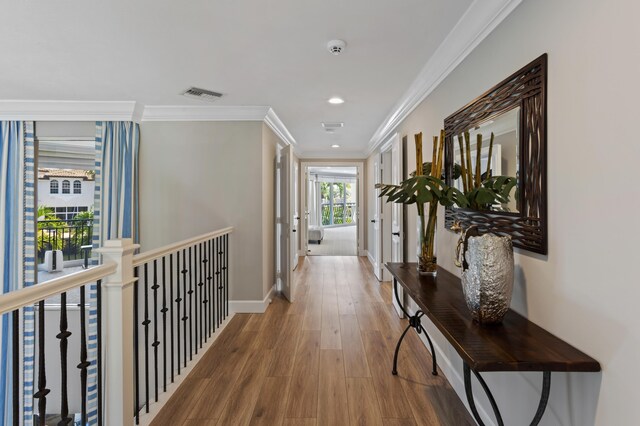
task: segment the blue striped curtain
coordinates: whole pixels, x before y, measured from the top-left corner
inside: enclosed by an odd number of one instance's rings
[[[0,121],[0,186],[0,274],[2,278],[2,293],[7,293],[23,287],[33,285],[35,269],[34,175],[33,122]],[[13,349],[11,335],[13,324],[9,314],[4,314],[0,320],[0,423],[9,425],[12,421],[12,371],[11,358]],[[25,334],[25,350],[30,343],[27,334],[31,333],[31,343],[33,339],[33,322],[27,323],[27,311],[23,327]],[[28,366],[25,361],[24,367],[23,385],[30,377],[27,372]],[[31,398],[24,397],[23,407],[30,405]]]
[[[139,125],[132,122],[97,122],[95,141],[96,150],[93,248],[100,247],[107,239],[122,238],[133,238],[134,242],[138,242],[138,171]],[[89,336],[88,357],[91,362],[88,372],[88,415],[90,424],[97,424],[97,377],[96,373],[97,333],[96,289],[94,284],[90,289]]]

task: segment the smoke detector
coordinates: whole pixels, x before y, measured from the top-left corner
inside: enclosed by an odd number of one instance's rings
[[[336,39],[337,40],[332,40],[328,42],[327,47],[328,51],[334,55],[339,55],[343,52],[346,47],[346,42],[342,40]]]
[[[197,99],[209,102],[213,102],[223,96],[221,93],[215,92],[209,90],[193,87],[192,86],[181,94],[188,97]]]

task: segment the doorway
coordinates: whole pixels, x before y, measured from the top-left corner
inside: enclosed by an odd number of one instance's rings
[[[301,244],[306,255],[315,256],[359,256],[362,245],[362,230],[360,225],[362,188],[361,173],[362,165],[358,163],[336,163],[332,164],[305,162],[301,168],[304,183],[301,187],[304,217]]]

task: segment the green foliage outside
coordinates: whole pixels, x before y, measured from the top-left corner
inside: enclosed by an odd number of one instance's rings
[[[321,205],[322,225],[324,226],[348,224],[354,223],[353,218],[353,210],[355,207],[355,201],[351,201],[353,196],[353,183],[321,182],[320,187],[322,206]],[[333,223],[331,220],[331,200],[333,203]]]
[[[48,250],[62,250],[65,260],[81,258],[80,246],[91,244],[92,238],[92,220],[94,216],[93,211],[89,211],[78,213],[71,222],[70,224],[58,218],[53,209],[46,206],[39,206],[37,213],[38,222],[37,223],[37,240],[38,256],[42,261],[44,258],[44,252]]]

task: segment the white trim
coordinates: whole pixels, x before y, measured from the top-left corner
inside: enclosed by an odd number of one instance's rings
[[[340,149],[333,149],[330,151],[300,151],[298,154],[299,158],[307,160],[323,160],[321,159],[336,160],[351,159],[359,161],[366,160],[369,154],[363,151],[344,151]]]
[[[375,268],[375,260],[370,252],[367,249],[366,253],[366,257],[367,255],[368,259],[373,267]]]
[[[134,113],[139,107],[135,101],[61,101],[13,100],[0,100],[0,120],[22,120],[47,121],[131,121]]]
[[[233,227],[229,227],[211,232],[161,247],[157,249],[138,254],[133,257],[133,266],[136,267],[169,254],[177,251],[214,238],[233,233],[234,229]]]
[[[167,391],[159,394],[158,402],[154,402],[149,405],[149,413],[144,413],[144,405],[140,411],[140,426],[146,426],[151,424],[156,416],[177,390],[184,380],[195,367],[204,357],[207,352],[211,348],[222,332],[234,317],[233,310],[212,336],[211,340],[205,343],[199,353],[194,355],[193,360],[189,362],[186,368],[183,368],[180,375],[176,377],[174,383],[170,384],[167,384]]]
[[[264,119],[264,121],[284,143],[286,145],[295,145],[296,141],[295,140],[284,124],[277,115],[273,108],[269,108]]]
[[[369,155],[396,130],[397,126],[404,121],[407,117],[496,27],[520,4],[522,0],[474,0],[474,1],[422,69],[408,89],[398,101],[370,139],[366,154]]]
[[[270,108],[266,106],[198,106],[176,105],[170,106],[148,105],[143,108],[142,121],[264,121]]]
[[[274,297],[275,291],[276,286],[274,285],[269,291],[263,300],[239,300],[235,301],[233,300],[229,301],[230,311],[234,313],[264,313],[269,305],[272,301]]]
[[[357,256],[366,256],[366,249],[364,246],[364,237],[366,224],[362,222],[365,217],[365,201],[364,197],[365,185],[365,177],[364,173],[366,164],[364,159],[353,159],[338,161],[332,161],[331,159],[323,160],[306,159],[300,159],[301,180],[305,183],[300,185],[300,197],[303,214],[302,226],[298,227],[301,229],[301,236],[303,243],[303,247],[308,247],[307,229],[308,229],[306,210],[307,207],[306,202],[307,182],[308,168],[314,166],[349,167],[355,167],[357,171],[356,177],[358,181],[357,197],[358,215],[356,223],[357,228],[357,248],[358,246]],[[308,252],[303,255],[308,256]]]
[[[77,272],[36,285],[19,289],[5,294],[0,295],[0,315],[45,299],[70,290],[77,287],[100,280],[112,274],[116,271],[117,267],[116,263],[106,263],[86,270]]]

